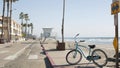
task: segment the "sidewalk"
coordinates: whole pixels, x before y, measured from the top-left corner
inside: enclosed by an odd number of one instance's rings
[[[61,51],[57,50],[56,49],[56,45],[58,45],[54,42],[50,43],[52,42],[48,42],[45,44],[40,45],[42,46],[43,50],[48,58],[50,62],[52,67],[55,68],[100,68],[98,67],[93,63],[92,62],[88,63],[90,62],[88,61],[83,57],[81,62],[79,64],[75,65],[69,65],[66,61],[65,57],[68,52],[68,50],[69,52],[71,48],[69,48],[69,47],[66,43],[66,50]],[[114,68],[114,64],[115,63],[111,62],[107,64],[108,65],[102,68]]]
[[[28,42],[32,42],[30,40],[28,41],[23,41],[12,43],[10,43],[0,44],[0,68],[4,67],[5,65],[6,64],[11,61],[15,59],[22,54],[27,47],[30,47],[28,46],[32,43],[29,44]]]

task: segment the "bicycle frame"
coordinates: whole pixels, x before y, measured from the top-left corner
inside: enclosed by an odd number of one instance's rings
[[[91,56],[92,51],[91,48],[87,47],[88,46],[79,45],[77,41],[76,42],[76,37],[79,35],[77,35],[73,38],[75,38],[75,49],[79,51],[79,53],[80,51],[82,55],[86,58],[87,58],[87,56]],[[88,55],[86,56],[84,52],[83,52],[81,48],[85,48],[89,51]]]

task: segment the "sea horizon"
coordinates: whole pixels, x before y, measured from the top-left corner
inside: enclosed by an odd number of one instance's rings
[[[78,36],[77,41],[83,40],[87,43],[94,44],[108,44],[113,45],[113,43],[114,37],[79,37]],[[74,38],[72,37],[64,37],[64,41],[73,41],[74,43]],[[58,37],[57,40],[62,41],[62,38],[60,37]],[[119,44],[120,42],[120,36],[119,38]]]

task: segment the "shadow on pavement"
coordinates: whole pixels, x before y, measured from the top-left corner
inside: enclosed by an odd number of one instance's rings
[[[68,49],[62,50],[52,49],[48,49],[50,50],[45,50],[46,52],[55,51],[63,51],[67,50],[71,50],[73,49]]]
[[[88,67],[87,67],[78,66],[74,68],[96,68],[91,66]]]
[[[54,68],[95,68],[97,67],[89,66],[85,67],[81,66],[54,66]]]
[[[53,68],[49,61],[47,57],[45,59],[44,57],[46,68]]]
[[[59,51],[56,49],[51,49],[47,50],[44,51],[48,52],[53,51]]]
[[[108,58],[108,61],[112,62],[116,62],[116,58]],[[118,61],[120,62],[120,58]]]
[[[88,64],[92,64],[93,63],[81,63],[83,64],[71,65],[68,64],[64,65],[54,65],[54,68],[96,68],[96,66],[91,66]]]

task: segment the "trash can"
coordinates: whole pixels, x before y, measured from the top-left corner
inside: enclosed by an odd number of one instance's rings
[[[56,49],[59,50],[65,50],[65,44],[66,43],[57,41],[57,45]]]

